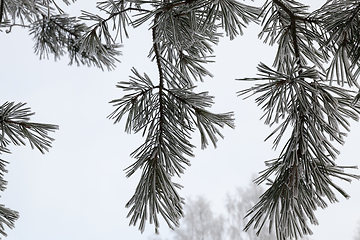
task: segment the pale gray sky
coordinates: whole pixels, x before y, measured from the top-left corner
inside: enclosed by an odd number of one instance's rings
[[[144,234],[140,234],[136,227],[128,227],[127,210],[124,206],[132,195],[138,181],[140,173],[126,179],[123,170],[134,161],[128,156],[143,140],[140,135],[131,135],[124,133],[124,123],[114,125],[105,117],[114,110],[108,101],[122,96],[123,92],[114,86],[118,81],[127,80],[133,65],[140,73],[145,72],[156,82],[156,66],[147,57],[152,38],[144,27],[131,32],[130,39],[124,42],[122,61],[114,72],[104,72],[95,68],[68,66],[66,57],[54,63],[53,59],[40,61],[33,51],[33,43],[26,30],[14,28],[11,34],[1,33],[0,60],[2,83],[0,103],[7,101],[26,102],[36,114],[31,121],[59,124],[61,129],[52,135],[56,140],[50,152],[44,155],[28,147],[11,147],[12,154],[0,156],[5,160],[10,161],[5,179],[9,181],[8,189],[2,193],[1,203],[20,212],[20,217],[14,230],[8,230],[8,240],[53,240],[146,239],[153,233],[153,225],[148,225]],[[199,85],[199,90],[209,90],[211,94],[216,96],[216,104],[213,108],[213,112],[225,112],[234,110],[236,115],[236,130],[224,129],[225,139],[219,141],[217,150],[210,147],[206,150],[201,151],[198,136],[194,134],[194,142],[198,147],[195,151],[196,157],[191,159],[192,164],[178,182],[185,187],[181,192],[182,196],[191,196],[202,195],[209,199],[217,212],[222,213],[226,194],[232,191],[238,186],[247,186],[251,176],[265,168],[264,161],[277,156],[278,152],[271,150],[271,141],[263,143],[263,139],[272,131],[259,120],[263,112],[255,106],[253,98],[244,101],[235,95],[237,91],[249,85],[233,79],[255,76],[257,64],[261,61],[271,65],[275,49],[264,45],[257,37],[258,28],[251,26],[244,36],[232,42],[222,38],[220,45],[216,47],[217,63],[210,65],[209,70],[216,76]],[[352,197],[349,201],[339,197],[340,203],[330,205],[328,209],[316,211],[321,226],[311,228],[315,231],[312,239],[317,240],[340,239],[352,239],[360,214],[358,206],[360,199],[359,182],[355,181],[351,184],[339,183]],[[339,165],[358,165],[359,157],[357,152],[360,139],[360,127],[358,123],[353,123],[352,130],[344,147],[340,147]],[[75,7],[93,10],[93,5],[89,2],[78,1]],[[167,227],[163,222],[160,232],[168,236]]]

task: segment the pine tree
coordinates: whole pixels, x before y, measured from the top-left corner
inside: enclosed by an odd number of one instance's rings
[[[127,168],[127,177],[142,168],[141,178],[133,196],[128,203],[130,224],[136,225],[139,221],[139,229],[143,231],[148,219],[158,232],[160,214],[171,228],[178,226],[182,214],[183,198],[178,194],[179,184],[173,182],[172,177],[182,174],[193,154],[190,134],[198,129],[201,136],[201,147],[205,149],[211,143],[216,146],[217,138],[222,137],[219,127],[234,127],[233,112],[216,114],[208,110],[213,103],[213,97],[206,92],[197,92],[195,83],[213,75],[204,67],[214,53],[213,48],[224,34],[231,39],[243,34],[243,28],[251,22],[262,24],[262,30],[258,36],[266,43],[277,46],[277,53],[272,67],[261,62],[258,67],[259,76],[239,79],[259,82],[251,88],[239,91],[240,96],[257,96],[255,101],[264,111],[265,124],[276,127],[267,139],[273,138],[274,148],[282,147],[278,158],[266,161],[267,167],[257,179],[256,183],[269,182],[270,186],[257,203],[249,212],[250,219],[245,229],[249,229],[253,225],[259,232],[267,219],[276,232],[278,239],[291,239],[312,233],[307,223],[317,224],[314,210],[327,207],[326,199],[332,203],[337,201],[335,191],[348,198],[348,194],[333,182],[335,178],[349,181],[360,176],[343,171],[348,167],[336,165],[335,160],[339,153],[338,146],[344,143],[344,138],[349,130],[349,119],[358,120],[360,110],[358,84],[360,49],[359,19],[360,1],[327,0],[321,8],[311,12],[307,6],[296,0],[267,0],[260,9],[235,0],[162,0],[144,1],[108,0],[97,3],[98,15],[84,11],[79,18],[70,17],[52,0],[0,1],[0,27],[9,32],[14,26],[28,27],[35,42],[35,51],[42,58],[52,54],[56,59],[68,52],[70,63],[93,65],[111,70],[116,66],[123,37],[129,37],[127,27],[150,26],[152,47],[149,54],[158,72],[158,79],[153,79],[133,68],[129,81],[120,81],[117,87],[129,93],[111,102],[116,109],[108,116],[116,123],[126,117],[125,130],[129,132],[142,133],[146,140],[131,155],[136,161]],[[288,140],[283,144],[283,137]]]

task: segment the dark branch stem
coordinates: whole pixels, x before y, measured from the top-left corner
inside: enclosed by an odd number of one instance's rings
[[[133,8],[129,7],[129,8],[124,9],[118,12],[111,14],[110,15],[108,18],[103,20],[102,22],[106,22],[110,20],[114,17],[127,11],[129,11],[133,10],[141,12],[146,12],[150,13],[152,11],[148,10],[139,8]]]
[[[164,117],[163,93],[164,91],[164,76],[161,61],[161,56],[160,54],[157,36],[157,29],[158,19],[160,15],[160,13],[156,14],[156,15],[154,19],[154,25],[152,29],[153,46],[159,75],[159,119],[159,141],[161,141],[163,131]]]
[[[303,20],[298,17],[280,0],[273,0],[274,3],[279,6],[282,10],[286,12],[290,19],[290,29],[292,41],[296,62],[299,68],[298,74],[302,74],[302,67],[300,57],[300,51],[297,37],[296,20]],[[301,133],[300,136],[296,144],[297,144],[298,148],[296,152],[297,156],[296,159],[290,167],[290,174],[287,180],[288,184],[292,187],[290,194],[294,194],[298,187],[299,181],[298,167],[301,167],[302,161],[304,161],[303,145],[301,144],[303,141]],[[300,126],[300,132],[304,132],[305,124],[305,118],[304,113],[305,111],[302,106],[301,101],[297,100],[298,107],[297,111],[299,115],[297,121],[298,126]],[[303,89],[304,88],[300,88],[301,94],[304,94]],[[297,99],[300,97],[296,97]]]
[[[4,10],[4,4],[5,0],[1,0],[0,5],[0,23],[2,23],[3,16]]]
[[[293,41],[293,45],[295,57],[298,65],[301,69],[300,53],[297,36],[296,25],[296,20],[300,19],[284,4],[284,3],[279,0],[274,0],[272,1],[287,13],[290,19],[290,26],[291,36]]]
[[[13,27],[17,27],[30,28],[30,25],[17,24],[13,23],[15,24],[11,24],[7,30],[4,32],[9,33],[11,32]]]
[[[156,33],[157,29],[157,25],[159,14],[155,15],[154,26],[152,30],[153,44],[154,51],[159,74],[159,92],[161,92],[163,91],[164,83],[164,77],[162,68],[161,63],[161,57],[157,41]]]
[[[291,18],[295,18],[296,17],[290,9],[286,7],[284,3],[279,0],[273,0],[273,2],[285,11]]]
[[[52,19],[52,18],[45,15],[41,15],[44,17],[42,18],[47,18],[57,26],[64,31],[77,38],[81,37],[70,30],[61,25]]]
[[[98,25],[95,25],[94,29],[92,31],[96,30],[100,25],[105,23],[106,22],[110,20],[114,17],[123,13],[127,11],[135,10],[141,12],[152,12],[150,11],[145,9],[131,8],[131,7],[122,10],[116,13],[112,14],[107,18],[101,21],[100,21]],[[71,31],[58,24],[57,22],[53,21],[53,22],[63,30],[74,36],[78,38],[79,36],[74,33]],[[51,18],[50,20],[52,21]]]

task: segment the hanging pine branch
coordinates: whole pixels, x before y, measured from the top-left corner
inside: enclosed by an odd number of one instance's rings
[[[10,151],[8,147],[10,144],[19,145],[26,145],[26,140],[32,148],[37,148],[42,153],[49,150],[51,143],[54,139],[49,136],[49,133],[58,129],[57,125],[38,123],[30,122],[30,117],[35,114],[29,110],[31,109],[27,107],[26,108],[24,103],[7,102],[0,106],[0,129],[1,133],[0,138],[0,154],[6,153],[10,155]],[[0,234],[6,237],[5,226],[9,227],[10,229],[14,227],[14,222],[20,217],[18,212],[5,207],[4,205],[0,204]],[[3,177],[6,172],[5,165],[9,163],[1,159],[0,160],[0,191],[5,191],[7,183]]]
[[[151,223],[155,223],[155,231],[158,232],[159,222],[157,216],[159,212],[171,228],[179,225],[179,219],[183,216],[182,208],[183,200],[177,192],[176,188],[181,188],[179,184],[173,183],[171,179],[175,175],[179,176],[190,163],[188,157],[193,157],[192,148],[195,146],[190,143],[191,133],[198,127],[201,135],[201,144],[204,149],[208,144],[208,138],[216,146],[217,136],[223,137],[217,127],[229,126],[234,127],[232,113],[214,114],[205,109],[213,105],[213,97],[209,96],[207,92],[199,93],[194,93],[193,81],[189,76],[201,78],[209,72],[199,63],[206,62],[206,52],[212,52],[211,48],[207,41],[218,38],[214,36],[208,36],[215,31],[205,30],[203,35],[199,34],[198,26],[194,24],[194,28],[183,28],[190,25],[190,18],[196,17],[191,13],[184,15],[174,9],[176,5],[180,6],[186,3],[181,2],[161,8],[166,10],[155,10],[155,14],[146,11],[142,17],[148,19],[148,15],[154,16],[153,24],[151,28],[153,45],[151,51],[158,70],[159,84],[155,86],[147,75],[141,76],[134,68],[130,82],[120,82],[118,87],[134,93],[126,95],[122,98],[112,101],[117,108],[109,117],[115,120],[116,124],[127,112],[126,131],[142,131],[146,138],[144,144],[131,154],[137,161],[127,169],[127,176],[130,176],[141,167],[143,172],[138,186],[133,196],[126,206],[131,208],[128,216],[132,218],[130,224],[134,225],[140,220],[139,230],[144,231],[147,218]],[[187,58],[188,62],[184,61],[184,54],[190,54],[190,50],[195,54]],[[177,63],[173,57],[182,55],[181,64]],[[183,36],[197,36],[193,39],[183,37]],[[174,25],[179,26],[174,33]],[[204,46],[198,50],[195,46]],[[196,63],[196,59],[202,60]]]
[[[77,18],[71,17],[63,11],[63,9],[53,0],[44,1],[40,0],[34,0],[30,1],[0,1],[0,30],[5,29],[6,33],[10,33],[14,27],[18,27],[27,28],[35,43],[34,48],[35,53],[40,56],[40,59],[47,58],[51,55],[57,60],[67,53],[70,60],[69,64],[86,65],[90,66],[93,65],[102,69],[106,68],[109,70],[115,69],[115,63],[119,61],[117,58],[121,53],[118,49],[121,45],[114,43],[107,34],[108,29],[102,29],[107,27],[106,22],[100,17],[91,15],[87,17],[85,13],[82,20],[88,20],[100,22],[101,26],[95,25],[88,27]],[[64,0],[65,5],[69,5],[70,1]]]
[[[274,63],[275,70],[262,63],[258,66],[259,78],[246,78],[241,80],[262,81],[267,83],[261,83],[252,88],[239,91],[239,95],[260,95],[255,100],[264,111],[265,124],[278,125],[268,138],[274,138],[274,148],[278,147],[286,132],[290,132],[290,136],[284,145],[278,158],[266,162],[267,167],[255,181],[259,184],[275,175],[268,190],[261,196],[259,202],[246,214],[251,217],[245,228],[247,231],[252,225],[260,232],[266,221],[270,220],[270,229],[275,228],[278,239],[297,239],[312,232],[308,224],[318,224],[314,211],[319,207],[324,209],[327,205],[325,198],[331,203],[337,202],[336,191],[346,198],[350,198],[348,194],[333,182],[334,178],[351,181],[352,177],[359,180],[360,176],[344,172],[345,167],[336,165],[335,160],[339,152],[333,142],[342,144],[350,125],[348,119],[359,120],[360,105],[353,101],[355,92],[328,84],[334,80],[343,86],[345,82],[350,86],[358,86],[353,70],[357,68],[357,58],[349,52],[354,49],[353,43],[347,41],[353,37],[348,34],[357,15],[357,4],[348,2],[328,1],[323,7],[312,14],[307,12],[308,8],[297,1],[274,0],[266,2],[263,8],[263,29],[259,37],[265,37],[265,41],[271,44],[278,44],[278,51]],[[336,17],[339,13],[339,6],[343,11],[340,17]],[[327,62],[330,62],[329,68],[325,68]],[[319,50],[314,46],[321,46]]]

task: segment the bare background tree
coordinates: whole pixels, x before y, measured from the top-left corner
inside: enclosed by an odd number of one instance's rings
[[[258,200],[260,196],[264,191],[262,187],[258,186],[251,182],[247,187],[238,187],[233,193],[229,193],[226,197],[224,214],[216,214],[211,206],[211,201],[202,196],[198,196],[195,198],[187,198],[187,201],[185,205],[185,217],[181,222],[180,227],[172,232],[172,239],[177,240],[277,240],[273,231],[270,235],[268,225],[262,230],[258,236],[253,228],[245,232],[243,230],[247,222],[246,215],[248,211]],[[152,240],[162,240],[160,236],[155,235],[150,238]]]
[[[354,240],[360,240],[360,218],[358,221],[357,229],[355,231]]]
[[[227,196],[226,204],[226,208],[228,216],[228,226],[227,231],[228,239],[235,240],[253,240],[257,239],[262,240],[277,240],[273,231],[271,235],[269,233],[268,225],[257,237],[255,230],[251,229],[246,232],[242,231],[246,225],[248,219],[244,218],[250,208],[256,204],[259,198],[264,191],[264,189],[260,186],[254,185],[254,183],[250,183],[246,188],[238,187],[234,193]]]
[[[216,215],[211,208],[211,204],[209,200],[206,199],[202,196],[198,196],[195,200],[191,199],[188,200],[188,204],[185,205],[185,217],[181,227],[174,231],[174,239],[179,240],[195,240],[199,239],[220,240],[224,239],[226,234],[225,219],[220,215]]]

